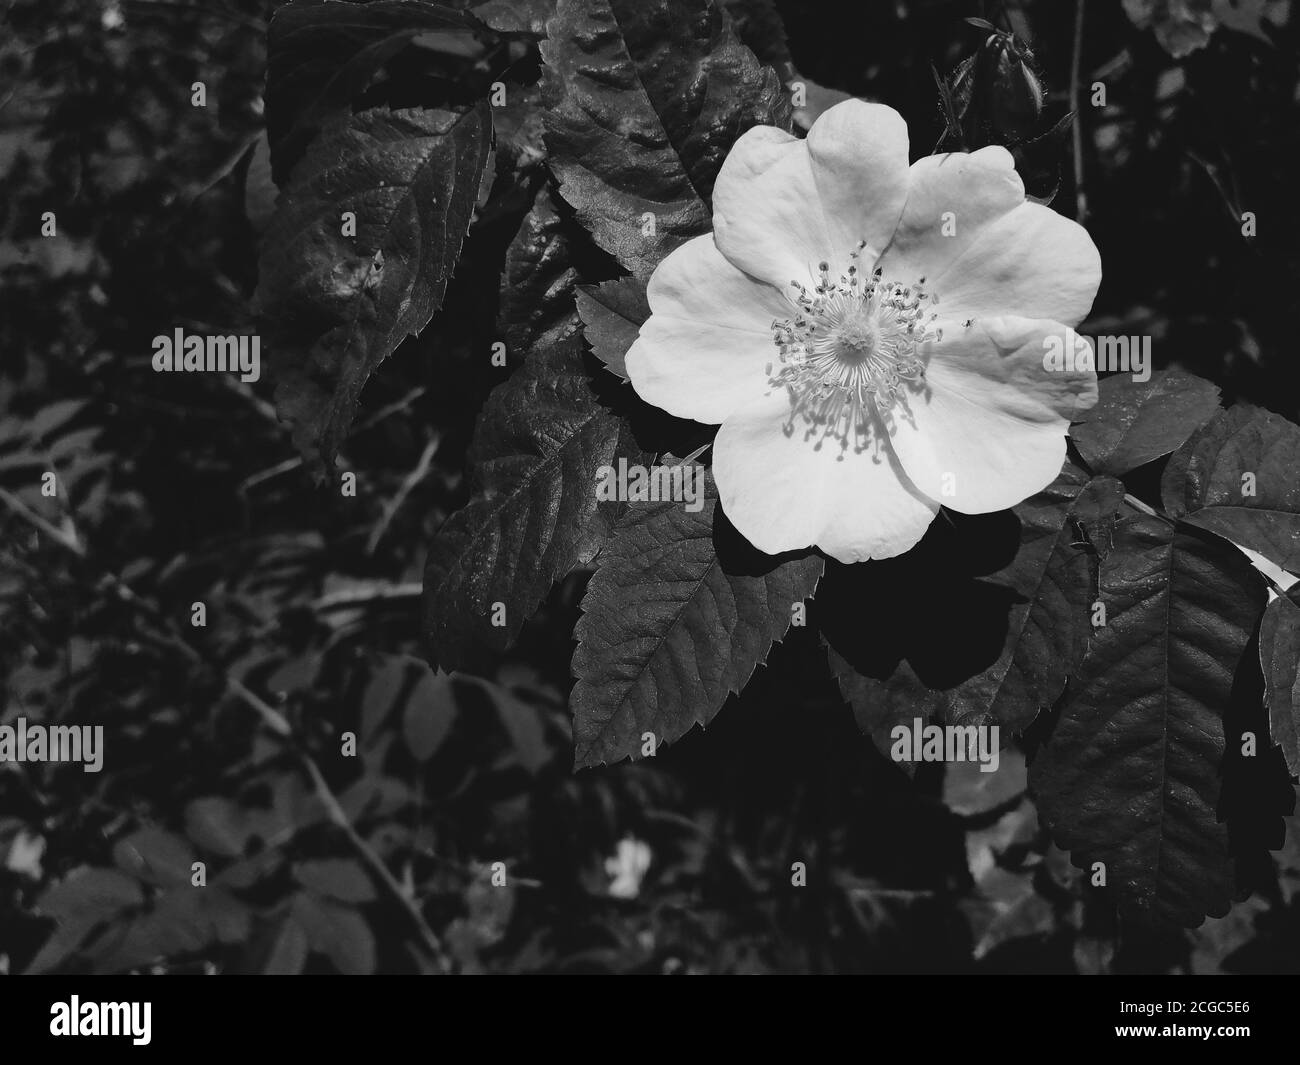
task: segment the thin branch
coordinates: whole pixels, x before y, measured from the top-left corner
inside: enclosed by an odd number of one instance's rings
[[[85,548],[75,534],[75,529],[61,530],[30,508],[18,497],[0,487],[0,499],[11,511],[48,536],[57,543],[81,559],[86,557]]]
[[[393,498],[386,503],[382,514],[368,538],[366,550],[367,555],[373,555],[380,541],[386,532],[397,512],[413,490],[428,474],[432,466],[433,459],[441,443],[441,435],[435,433],[427,443],[416,465],[405,478]]]
[[[310,608],[317,613],[340,609],[356,608],[375,602],[388,602],[419,597],[423,590],[423,584],[416,582],[410,582],[363,589],[346,589],[319,597],[310,604]]]
[[[1124,501],[1133,508],[1148,516],[1165,522],[1172,525],[1176,523],[1172,519],[1156,510],[1141,500],[1130,494],[1125,493]]]

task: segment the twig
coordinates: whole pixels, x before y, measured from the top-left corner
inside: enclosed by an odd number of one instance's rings
[[[379,519],[368,538],[366,550],[367,555],[373,555],[396,513],[414,488],[427,476],[441,441],[440,434],[435,433],[427,443],[416,465],[403,481],[393,498],[387,502]]]
[[[404,909],[439,969],[444,974],[450,971],[450,966],[440,941],[426,921],[412,897],[402,887],[382,860],[359,834],[329,787],[315,762],[308,756],[300,751],[299,756],[326,810],[327,816],[345,835],[358,855],[391,896]]]
[[[1164,521],[1169,524],[1174,524],[1173,520],[1157,511],[1153,508],[1133,495],[1126,493],[1124,497],[1124,501],[1133,508],[1150,517]]]
[[[386,602],[403,599],[417,598],[422,594],[423,584],[416,582],[412,582],[364,589],[346,589],[319,597],[310,604],[310,608],[317,613],[338,609],[346,609],[365,605],[372,602]]]
[[[0,487],[0,500],[13,512],[47,535],[57,543],[78,557],[84,559],[86,555],[85,548],[76,536],[74,529],[62,530],[29,508],[19,497]]]
[[[421,386],[413,389],[397,400],[376,411],[364,421],[354,426],[348,435],[349,440],[367,430],[391,415],[407,408],[416,400],[425,394],[426,388]],[[251,487],[298,468],[304,464],[304,459],[300,456],[296,456],[263,470],[244,479],[237,488],[242,495]]]
[[[1085,4],[1086,0],[1076,0],[1076,5],[1070,88],[1071,105],[1075,115],[1072,125],[1073,157],[1076,203],[1076,220],[1082,225],[1087,219],[1087,202],[1084,182],[1082,125],[1079,98]]]

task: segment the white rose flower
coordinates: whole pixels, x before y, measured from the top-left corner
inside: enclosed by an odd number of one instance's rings
[[[941,504],[967,514],[1010,508],[1051,483],[1063,466],[1067,425],[1098,399],[1092,369],[1046,370],[1045,350],[1076,351],[1073,330],[1090,309],[1100,281],[1100,256],[1085,229],[1044,206],[1028,202],[1010,154],[1001,147],[926,157],[909,166],[907,124],[892,108],[850,99],[824,112],[803,141],[773,127],[754,127],[739,138],[718,175],[713,196],[714,232],[686,242],[662,261],[648,282],[649,317],[627,355],[627,372],[639,396],[674,415],[718,425],[712,466],[723,510],[749,542],[769,554],[815,546],[843,563],[896,556],[919,542]]]

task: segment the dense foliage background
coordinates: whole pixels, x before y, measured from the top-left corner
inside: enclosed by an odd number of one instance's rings
[[[547,329],[517,271],[538,254],[520,220],[550,191],[528,110],[503,138],[445,302],[428,328],[376,368],[340,448],[340,469],[357,474],[355,496],[319,486],[271,403],[275,368],[251,386],[226,375],[154,374],[150,340],[179,326],[199,333],[253,333],[260,240],[276,199],[263,124],[268,0],[10,0],[0,41],[0,653],[4,719],[103,723],[109,755],[99,775],[71,766],[0,766],[0,971],[250,971],[1296,971],[1300,966],[1300,850],[1289,792],[1267,796],[1281,849],[1253,870],[1253,896],[1195,931],[1126,924],[1047,838],[1025,793],[1024,756],[1007,750],[999,774],[923,765],[910,780],[865,740],[827,670],[815,633],[792,630],[755,683],[714,720],[648,760],[572,773],[570,656],[585,572],[564,579],[512,649],[453,679],[431,672],[421,653],[420,587],[429,541],[468,494],[464,460],[475,416],[503,372],[488,357],[502,331]],[[1214,5],[1218,20],[1190,16],[1197,3],[1090,0],[1082,26],[1082,184],[1062,138],[1059,201],[1083,210],[1106,270],[1088,333],[1151,334],[1158,367],[1182,366],[1293,420],[1300,415],[1300,371],[1292,334],[1300,232],[1290,161],[1300,147],[1299,26],[1287,3]],[[1075,5],[1046,0],[1004,5],[938,0],[859,4],[780,0],[789,54],[754,29],[755,51],[783,74],[898,107],[922,153],[946,130],[932,67],[948,73],[984,39],[965,16],[997,18],[1030,44],[1053,121],[1068,111]],[[433,29],[391,63],[384,99],[468,104],[499,80],[530,87],[540,76],[535,34],[467,35]],[[615,273],[561,205],[530,216],[563,228],[588,279]],[[482,6],[519,12],[521,27],[546,17],[545,0]],[[210,888],[194,893],[174,869],[205,861]],[[732,7],[744,35],[770,12],[739,0]],[[888,626],[902,602],[863,611],[861,626]],[[1104,109],[1085,101],[1095,80],[1107,86]],[[45,470],[57,472],[58,497],[38,491]],[[359,756],[340,756],[343,732],[357,734]],[[44,211],[56,212],[57,238],[39,235]],[[1243,240],[1240,216],[1256,214],[1258,236]],[[790,885],[794,862],[808,866],[807,887]],[[191,105],[194,82],[206,83],[206,107]]]

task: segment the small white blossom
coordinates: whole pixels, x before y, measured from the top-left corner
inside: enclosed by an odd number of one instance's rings
[[[608,893],[615,898],[631,899],[638,896],[642,880],[651,863],[651,850],[646,843],[630,836],[619,841],[615,855],[606,859],[605,866],[606,872],[612,879]]]

